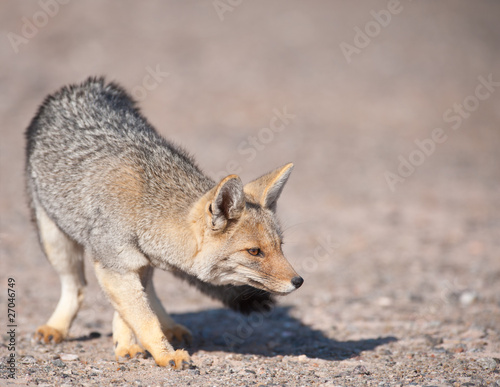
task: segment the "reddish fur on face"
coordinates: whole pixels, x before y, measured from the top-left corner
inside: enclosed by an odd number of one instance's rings
[[[281,247],[282,237],[280,228],[276,220],[273,212],[250,202],[238,223],[235,227],[228,242],[233,246],[234,250],[241,250],[245,255],[245,264],[252,268],[259,279],[260,284],[267,290],[272,292],[281,293],[281,289],[284,284],[288,284],[298,275],[284,256]],[[256,248],[261,250],[262,254],[259,256],[253,256],[246,250]]]

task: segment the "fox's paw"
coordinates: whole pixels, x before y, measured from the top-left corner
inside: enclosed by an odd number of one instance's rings
[[[119,342],[115,342],[115,356],[117,361],[134,358],[137,357],[144,357],[145,355],[145,351],[140,345],[136,344],[132,344],[128,346],[122,345],[121,346]]]
[[[170,352],[165,354],[160,357],[162,358],[155,359],[157,365],[164,367],[169,367],[176,370],[181,370],[190,368],[192,366],[192,362],[189,355],[187,351],[183,350],[177,350],[174,352]]]
[[[48,344],[49,343],[61,343],[64,339],[64,335],[57,329],[47,325],[43,325],[38,328],[34,336],[34,340]]]
[[[168,327],[163,327],[163,332],[169,342],[180,343],[185,342],[183,343],[190,344],[192,341],[192,335],[189,329],[180,324],[176,324]]]

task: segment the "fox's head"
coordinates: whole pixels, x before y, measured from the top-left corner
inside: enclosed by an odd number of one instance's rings
[[[195,207],[198,229],[198,253],[194,263],[198,277],[202,280],[217,285],[247,285],[276,294],[286,294],[300,287],[303,281],[283,255],[282,248],[282,233],[276,215],[276,203],[293,168],[293,164],[288,164],[251,182],[244,186],[237,175],[227,176],[201,198]]]

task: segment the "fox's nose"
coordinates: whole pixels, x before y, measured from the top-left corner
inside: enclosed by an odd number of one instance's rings
[[[291,282],[295,287],[297,289],[302,285],[304,281],[302,277],[298,276],[295,276],[297,277],[292,278]]]

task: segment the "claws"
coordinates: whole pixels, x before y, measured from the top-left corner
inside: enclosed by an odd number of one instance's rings
[[[140,346],[136,344],[134,344],[128,347],[122,347],[120,348],[117,344],[115,347],[115,355],[117,360],[128,360],[132,358],[135,358],[144,357],[145,353],[144,354],[144,349]]]
[[[156,363],[160,366],[169,366],[175,370],[183,370],[191,367],[192,362],[190,358],[188,353],[184,350],[175,350],[177,351],[166,354],[161,358],[155,358]]]
[[[187,345],[191,344],[192,340],[192,334],[187,328],[180,324],[177,324],[171,327],[164,328],[164,333],[167,338],[168,342],[174,342],[179,344],[183,342],[187,344]]]
[[[43,325],[38,328],[34,336],[34,339],[39,342],[42,342],[46,344],[50,343],[54,343],[56,344],[62,342],[64,338],[63,334],[57,329],[47,325]]]

